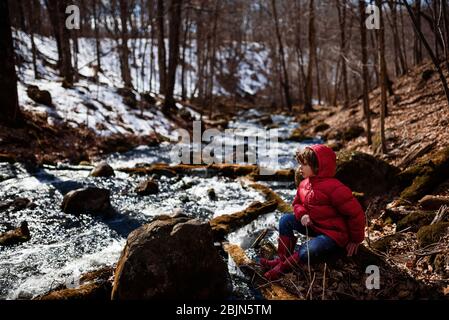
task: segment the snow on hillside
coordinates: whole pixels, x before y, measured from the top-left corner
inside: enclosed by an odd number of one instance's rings
[[[20,31],[14,32],[16,52],[22,62],[17,68],[19,80],[18,89],[20,105],[26,110],[37,112],[45,116],[50,124],[64,121],[76,126],[84,124],[100,135],[109,135],[115,133],[127,134],[146,135],[156,132],[168,137],[176,136],[173,125],[160,111],[157,105],[140,111],[139,107],[132,109],[123,103],[123,98],[117,93],[117,89],[123,86],[120,73],[120,68],[117,50],[117,44],[115,40],[106,38],[101,40],[101,55],[102,72],[98,73],[99,83],[95,83],[88,78],[94,76],[96,64],[95,39],[79,38],[78,66],[81,77],[71,90],[62,87],[58,71],[48,66],[48,62],[55,65],[58,58],[55,40],[49,37],[35,36],[35,42],[38,49],[37,65],[39,74],[42,79],[34,80],[31,49],[31,40],[29,35]],[[268,65],[268,52],[257,44],[248,44],[238,69],[239,90],[251,94],[255,94],[267,84],[267,80],[261,71]],[[150,81],[149,76],[151,59],[150,48],[150,41],[146,39],[130,39],[128,44],[131,52],[134,47],[137,51],[135,61],[130,53],[130,64],[131,74],[137,100],[141,100],[139,94],[150,90]],[[48,90],[51,94],[54,108],[39,104],[31,100],[26,93],[28,85],[36,85],[42,90]],[[190,66],[186,75],[186,88],[189,95],[193,92],[196,84],[195,71],[196,66],[195,47],[186,49],[186,60]],[[159,90],[157,56],[156,47],[153,47],[153,74],[151,84],[151,93]],[[216,82],[215,93],[220,94],[230,94]],[[175,87],[175,94],[180,94],[182,85],[178,82]],[[195,119],[199,119],[199,114],[185,106]],[[182,77],[178,67],[178,80]],[[219,56],[227,56],[222,51]],[[185,107],[177,104],[178,109]],[[156,94],[150,94],[155,98]]]

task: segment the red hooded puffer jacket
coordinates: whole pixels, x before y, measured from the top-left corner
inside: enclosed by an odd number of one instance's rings
[[[315,176],[302,180],[299,186],[293,203],[294,213],[299,221],[303,215],[308,214],[313,224],[312,229],[321,234],[325,234],[335,240],[339,246],[344,247],[350,242],[361,243],[364,239],[365,215],[360,203],[353,196],[351,190],[337,179],[333,178],[336,168],[336,156],[333,150],[323,145],[314,145],[310,147],[314,152],[317,157],[319,166],[318,172]]]

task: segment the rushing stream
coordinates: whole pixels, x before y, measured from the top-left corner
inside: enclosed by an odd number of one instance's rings
[[[186,214],[206,221],[216,216],[235,212],[245,208],[255,201],[265,201],[264,197],[257,191],[242,185],[239,181],[223,177],[208,176],[158,177],[159,193],[155,195],[143,196],[136,195],[134,189],[143,178],[116,171],[116,177],[106,178],[97,178],[89,177],[89,168],[65,168],[45,167],[36,171],[31,170],[20,164],[0,163],[0,203],[20,197],[30,199],[35,205],[18,211],[11,207],[0,212],[0,233],[20,225],[21,221],[27,220],[32,237],[30,241],[9,247],[0,247],[0,299],[28,299],[46,292],[60,284],[69,281],[83,273],[116,263],[129,233],[155,216],[164,213],[169,214],[176,208],[181,208]],[[63,213],[60,208],[64,193],[84,186],[95,186],[111,190],[111,202],[117,213],[111,220],[87,215],[75,216]],[[166,142],[157,147],[141,146],[127,153],[110,155],[105,159],[113,168],[132,167],[140,163],[170,162],[169,152],[172,146]],[[276,227],[280,212],[265,215],[227,237],[230,242],[245,246],[261,230],[267,227]],[[279,157],[279,168],[291,168],[295,165],[294,152],[301,144],[292,142],[279,142],[276,147]],[[254,298],[230,260],[229,269],[233,277],[236,297]],[[284,116],[272,116],[273,123],[279,127],[279,137],[286,138],[296,126],[292,118]],[[293,184],[272,182],[268,184],[285,200],[291,202],[296,191]],[[229,124],[232,129],[243,125],[247,127],[262,128],[256,121],[248,120],[258,114],[253,110]],[[218,198],[214,201],[209,200],[208,191],[212,187]]]

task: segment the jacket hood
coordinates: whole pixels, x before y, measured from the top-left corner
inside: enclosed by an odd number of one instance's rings
[[[330,148],[324,145],[318,144],[320,145],[315,145],[308,147],[313,150],[317,158],[318,162],[318,172],[316,176],[321,177],[332,177],[335,175],[336,167],[336,155],[334,151]]]

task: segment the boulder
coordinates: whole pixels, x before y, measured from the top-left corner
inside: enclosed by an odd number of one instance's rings
[[[136,187],[135,192],[140,195],[146,195],[155,194],[159,192],[159,189],[158,184],[155,180],[151,179],[147,179],[139,183],[140,184]]]
[[[61,208],[65,213],[77,215],[84,214],[88,213],[89,214],[109,216],[114,212],[110,203],[110,190],[93,187],[87,187],[68,192],[64,197],[61,206]]]
[[[414,211],[416,212],[409,213],[409,214],[398,221],[397,224],[396,230],[399,231],[403,230],[410,227],[409,231],[417,232],[420,228],[431,223],[435,216],[435,212],[429,211]]]
[[[440,183],[448,179],[449,175],[449,147],[433,152],[417,160],[415,164],[398,174],[397,178],[402,187],[404,188],[400,196],[403,199],[409,201],[416,201],[428,194]]]
[[[141,99],[150,105],[155,105],[157,101],[156,100],[151,94],[152,93],[146,92],[142,92],[144,93],[140,93]]]
[[[326,140],[330,139],[346,141],[349,141],[358,137],[362,135],[365,131],[363,127],[359,125],[354,124],[347,127],[340,129],[329,128],[325,133],[324,135],[326,139]]]
[[[29,98],[38,103],[43,104],[50,107],[53,107],[52,100],[52,98],[50,92],[46,90],[40,90],[37,86],[33,85],[29,85],[27,89],[27,94]]]
[[[127,88],[118,88],[117,91],[117,93],[123,97],[123,103],[128,106],[134,109],[135,108],[137,107],[137,103],[136,96],[132,90],[133,89]]]
[[[322,132],[330,128],[330,125],[324,122],[318,124],[314,127],[313,132],[316,133]]]
[[[420,228],[417,234],[418,243],[421,248],[425,247],[429,245],[437,242],[444,236],[448,233],[449,223],[449,222],[441,222],[435,224],[424,226]]]
[[[443,196],[425,195],[420,201],[419,199],[418,205],[425,210],[438,210],[440,207],[444,205],[449,206],[449,196]]]
[[[217,200],[217,198],[216,193],[214,188],[211,188],[207,190],[207,192],[209,199],[213,201]]]
[[[299,142],[301,142],[305,140],[309,140],[313,139],[313,137],[309,135],[305,134],[305,129],[301,127],[297,127],[299,128],[294,129],[289,138],[287,139],[289,140]]]
[[[30,199],[21,197],[18,197],[13,200],[9,200],[2,202],[0,202],[0,211],[5,211],[3,210],[11,209],[14,211],[19,211],[25,209],[32,209],[36,207],[36,204],[31,201]]]
[[[23,221],[19,227],[13,230],[8,231],[2,234],[0,234],[0,246],[7,246],[25,242],[31,239],[30,231],[29,231],[27,222]]]
[[[386,193],[395,183],[395,177],[399,170],[386,162],[364,153],[360,152],[355,152],[341,151],[337,153],[337,167],[335,177],[351,188],[352,191],[362,193],[368,198],[372,196]]]
[[[197,220],[178,215],[177,217],[160,216],[150,223],[142,226],[131,233],[123,250],[116,269],[112,293],[112,300],[145,299],[222,299],[228,297],[230,289],[229,285],[227,267],[214,246],[211,227],[208,223],[203,223]]]
[[[97,177],[106,177],[115,176],[115,174],[113,168],[105,162],[104,161],[100,163],[90,172],[90,176]]]

